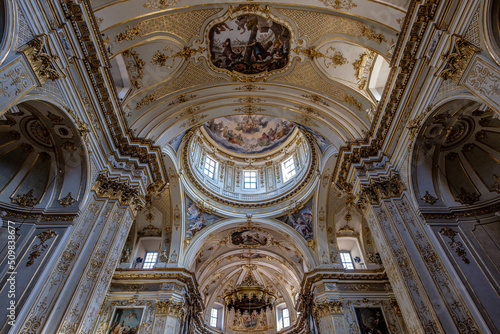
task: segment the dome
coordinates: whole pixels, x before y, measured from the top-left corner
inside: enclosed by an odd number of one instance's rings
[[[239,115],[213,119],[187,134],[186,143],[183,148],[183,168],[186,172],[186,180],[193,194],[201,192],[229,210],[235,207],[260,209],[265,207],[279,211],[284,200],[305,196],[306,184],[313,182],[317,163],[316,158],[315,138],[308,132],[298,128],[295,124],[284,119],[262,116]]]

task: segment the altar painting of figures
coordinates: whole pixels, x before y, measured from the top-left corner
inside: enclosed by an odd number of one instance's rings
[[[356,316],[359,324],[360,334],[390,334],[387,327],[381,308],[355,308]]]
[[[144,308],[116,308],[107,334],[138,334],[144,310]]]
[[[211,55],[210,59],[213,65],[218,68],[230,71],[235,71],[244,74],[256,74],[268,71],[278,70],[286,66],[289,60],[290,36],[290,31],[284,26],[267,18],[252,14],[245,14],[232,19],[219,23],[212,27],[209,34],[210,50]]]

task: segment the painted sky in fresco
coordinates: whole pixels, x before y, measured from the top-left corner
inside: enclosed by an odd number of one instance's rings
[[[257,116],[239,115],[215,119],[204,123],[204,128],[213,140],[223,147],[237,153],[244,154],[254,154],[263,153],[277,147],[285,141],[293,131],[295,127],[294,123],[278,118],[263,116]]]

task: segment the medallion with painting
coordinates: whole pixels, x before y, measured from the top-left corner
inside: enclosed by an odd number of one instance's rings
[[[290,39],[290,31],[283,25],[268,18],[253,14],[244,14],[234,18],[229,17],[224,21],[216,24],[210,29],[209,36],[210,62],[217,68],[231,72],[236,72],[247,75],[256,74],[278,70],[283,68],[289,63]]]
[[[238,246],[263,246],[267,244],[267,238],[265,234],[261,232],[255,230],[249,229],[244,230],[235,232],[231,234],[231,244]]]

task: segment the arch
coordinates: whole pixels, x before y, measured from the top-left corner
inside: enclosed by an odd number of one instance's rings
[[[208,235],[224,228],[236,227],[241,226],[246,224],[246,220],[242,218],[236,218],[232,219],[226,219],[208,226],[201,230],[197,236],[190,243],[183,257],[179,257],[179,265],[185,268],[188,268],[190,263],[196,259],[196,255],[201,248],[203,247],[205,239]],[[262,219],[258,218],[258,221],[263,229],[268,228],[271,230],[284,230],[290,237],[301,253],[306,266],[306,271],[317,265],[315,257],[305,241],[297,232],[290,227],[277,221],[270,219]]]
[[[421,208],[429,207],[441,209],[447,211],[449,207],[453,210],[467,209],[471,205],[489,205],[491,201],[497,201],[494,175],[500,175],[500,134],[495,127],[499,121],[493,118],[493,111],[481,103],[467,97],[446,98],[433,110],[422,124],[419,134],[414,144],[410,170],[412,191],[417,205]]]
[[[19,27],[15,22],[19,22],[18,16],[18,12],[16,3],[12,0],[1,0],[0,3],[0,62],[1,65],[7,57],[9,53],[13,48],[17,39]]]
[[[10,109],[4,116],[3,125],[0,129],[2,144],[0,150],[3,157],[0,161],[4,165],[1,183],[0,202],[5,209],[17,211],[28,211],[40,214],[55,209],[60,214],[76,214],[85,203],[89,190],[90,173],[87,153],[78,129],[72,120],[66,113],[63,107],[53,100],[39,97],[25,97],[20,103]],[[5,158],[11,155],[11,159]]]
[[[482,34],[484,38],[483,39],[487,50],[496,63],[500,65],[500,0],[487,0],[483,2],[479,17],[484,19],[480,20]]]

